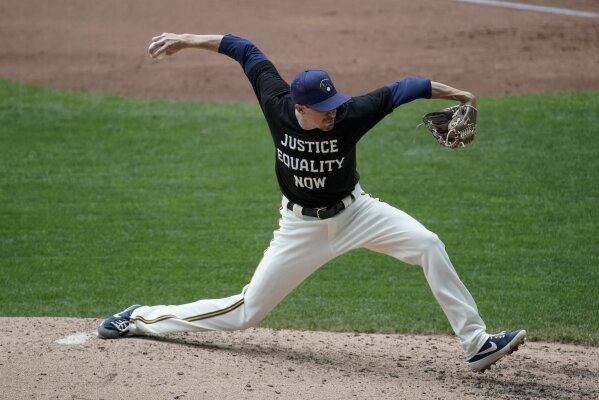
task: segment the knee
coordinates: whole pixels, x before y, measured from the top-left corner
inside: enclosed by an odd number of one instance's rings
[[[410,243],[409,249],[403,258],[399,259],[413,265],[418,265],[423,266],[427,264],[427,260],[430,260],[432,256],[440,251],[444,251],[444,245],[436,234],[427,230],[422,230],[412,236]]]
[[[235,328],[237,330],[243,330],[254,327],[260,322],[264,319],[267,313],[265,311],[252,306],[246,302],[244,310],[244,315]]]
[[[432,250],[436,250],[440,248],[445,248],[443,243],[438,236],[438,235],[428,230],[423,230],[418,233],[415,238],[415,243],[417,243],[417,247],[420,252],[425,253]]]

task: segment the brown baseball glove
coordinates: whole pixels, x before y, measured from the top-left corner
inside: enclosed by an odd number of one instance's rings
[[[477,110],[472,105],[461,104],[435,112],[427,113],[422,120],[439,144],[445,147],[452,148],[460,148],[465,146],[474,140],[476,136],[476,126]]]

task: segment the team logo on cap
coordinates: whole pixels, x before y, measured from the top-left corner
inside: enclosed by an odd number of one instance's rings
[[[321,80],[320,84],[320,88],[330,93],[333,89],[332,90],[332,85],[329,79],[328,78],[324,78],[326,79]]]

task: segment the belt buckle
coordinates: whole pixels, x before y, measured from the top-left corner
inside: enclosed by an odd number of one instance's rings
[[[316,210],[317,218],[322,219],[324,219],[320,217],[319,213],[324,210],[327,210],[327,207],[318,207],[320,208],[316,208]]]

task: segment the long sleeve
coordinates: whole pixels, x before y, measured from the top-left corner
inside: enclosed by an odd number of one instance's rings
[[[432,94],[431,80],[411,78],[408,77],[394,83],[387,85],[391,91],[393,99],[393,105],[395,108],[403,104],[422,98],[430,99]]]
[[[219,53],[229,56],[239,62],[243,69],[246,76],[249,76],[251,69],[261,62],[267,60],[267,57],[251,42],[249,40],[232,35],[225,35],[222,40],[218,50]]]

